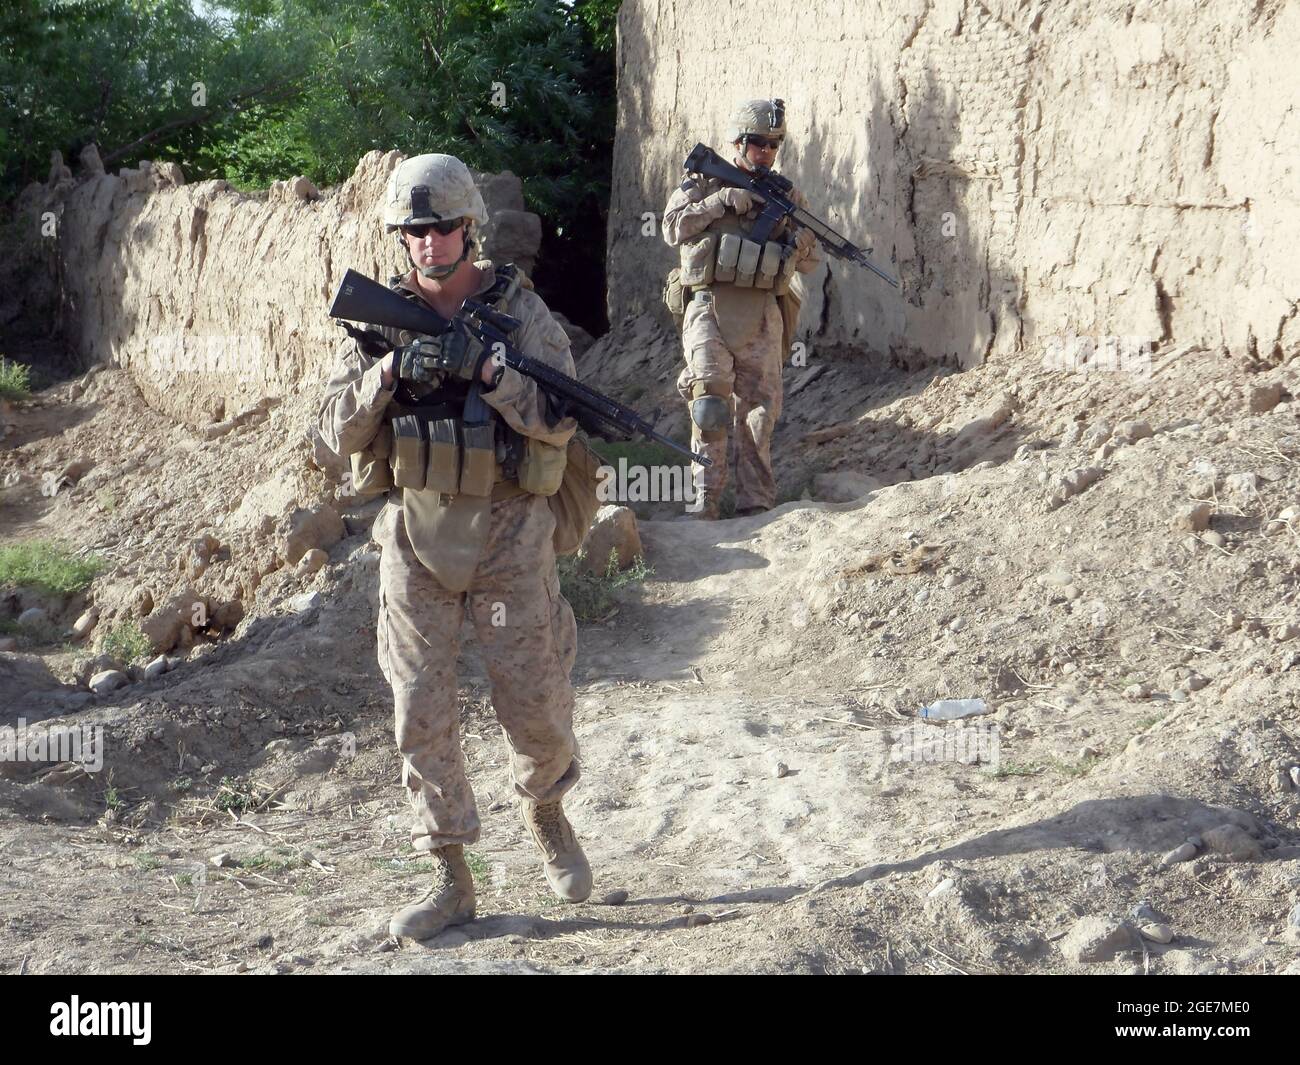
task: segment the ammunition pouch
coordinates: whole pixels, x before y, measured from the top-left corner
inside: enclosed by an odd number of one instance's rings
[[[449,417],[428,421],[427,426],[429,441],[428,460],[425,489],[453,495],[460,490],[460,458],[457,434],[459,419]]]
[[[525,440],[525,452],[518,468],[518,482],[521,488],[530,493],[543,496],[552,496],[560,489],[565,473],[567,462],[566,448],[552,445],[530,437]]]
[[[755,279],[763,247],[755,242],[741,239],[736,265],[736,275],[733,283],[737,288],[752,288],[755,284]]]
[[[736,267],[743,238],[738,233],[724,233],[719,240],[717,260],[715,270],[715,282],[734,283],[736,276]]]
[[[366,448],[349,456],[352,482],[352,494],[364,500],[383,494],[393,487],[390,460],[393,447],[393,435],[390,425],[384,424]]]
[[[681,285],[692,287],[706,286],[713,282],[718,239],[716,235],[707,232],[698,238],[682,244],[680,250],[680,266],[679,281]]]
[[[761,255],[754,281],[754,288],[765,289],[773,289],[782,266],[782,246],[779,242],[769,240],[763,244]]]
[[[680,329],[685,312],[686,296],[686,289],[681,283],[681,268],[674,268],[668,275],[665,283],[663,295],[665,305]]]
[[[392,456],[393,485],[400,488],[425,489],[428,458],[428,440],[425,420],[413,414],[393,419],[392,426],[394,441]]]
[[[496,456],[493,425],[490,421],[483,425],[461,425],[462,455],[459,483],[459,493],[482,497],[491,495],[495,484]]]

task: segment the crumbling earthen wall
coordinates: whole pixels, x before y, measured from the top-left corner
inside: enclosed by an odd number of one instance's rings
[[[968,366],[986,358],[1039,357],[1064,338],[1114,336],[1209,347],[1274,359],[1300,351],[1300,260],[1294,253],[1300,234],[1300,7],[1284,0],[1136,0],[814,0],[788,8],[626,0],[620,14],[618,127],[608,249],[610,321],[648,312],[661,315],[659,281],[674,264],[674,254],[646,224],[646,211],[660,216],[688,149],[699,139],[720,149],[728,112],[742,97],[779,95],[787,101],[790,134],[777,165],[807,193],[814,211],[873,251],[877,262],[904,278],[903,298],[860,267],[835,261],[813,277],[802,323],[814,343],[858,345],[914,361],[948,356]]]
[[[175,164],[150,165],[106,175],[93,149],[84,154],[76,178],[56,164],[48,184],[30,186],[19,200],[15,224],[23,230],[35,276],[23,278],[29,305],[7,304],[3,318],[33,315],[32,300],[62,301],[49,312],[83,364],[105,363],[128,368],[148,401],[159,409],[193,424],[223,420],[268,398],[283,399],[300,391],[317,394],[329,372],[341,332],[325,312],[339,280],[347,267],[383,279],[406,267],[392,237],[383,234],[377,210],[390,173],[403,155],[370,151],[343,185],[320,192],[305,177],[276,183],[264,193],[241,193],[222,180],[187,184]],[[542,236],[539,218],[525,209],[519,179],[507,174],[476,176],[491,215],[483,234],[485,254],[531,268]]]

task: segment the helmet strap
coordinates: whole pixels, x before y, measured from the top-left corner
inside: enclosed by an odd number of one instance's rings
[[[453,263],[439,266],[421,267],[416,267],[420,274],[427,279],[436,280],[443,280],[454,274],[461,264],[467,260],[471,250],[470,222],[467,218],[465,225],[462,227],[463,237],[463,246],[462,253]]]

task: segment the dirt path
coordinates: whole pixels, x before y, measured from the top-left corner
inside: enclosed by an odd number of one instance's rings
[[[1300,886],[1296,655],[1286,626],[1295,615],[1297,538],[1276,516],[1300,495],[1300,437],[1286,401],[1273,412],[1198,422],[1170,417],[1100,457],[1092,440],[1057,440],[884,488],[852,504],[790,503],[763,517],[718,523],[642,522],[641,535],[654,576],[623,591],[617,615],[580,631],[577,724],[585,774],[568,807],[597,872],[593,903],[569,908],[551,899],[512,802],[503,747],[473,646],[462,663],[464,743],[484,830],[473,852],[481,919],[423,945],[387,939],[388,914],[421,892],[427,865],[409,852],[388,695],[374,663],[375,560],[366,510],[345,511],[346,533],[313,576],[281,570],[263,579],[234,632],[177,654],[173,670],[70,709],[75,650],[0,655],[6,716],[104,727],[105,772],[5,762],[0,777],[0,966],[6,971],[378,971],[1285,972],[1300,967],[1296,936],[1286,926]],[[294,409],[209,441],[154,420],[111,380],[75,407],[81,431],[59,435],[33,415],[0,465],[21,478],[0,509],[6,535],[63,533],[108,552],[119,567],[96,582],[96,602],[127,604],[136,584],[175,587],[190,539],[319,498],[319,473],[302,473]],[[109,478],[75,486],[44,505],[29,494],[45,470],[74,458],[84,429],[106,415],[131,428],[97,456]],[[918,708],[943,696],[986,698],[992,713],[969,726],[919,722]],[[1215,500],[1210,530],[1179,528],[1181,512],[1199,497]],[[1061,483],[1090,463],[1102,472],[1088,487],[1058,502]],[[912,390],[909,420],[921,424],[945,395]],[[1166,945],[1132,931],[1163,923],[1174,939]],[[1190,860],[1164,865],[1164,856],[1191,838]],[[1048,433],[1028,422],[1014,428],[1020,439]],[[112,510],[94,503],[105,487],[118,494]],[[1077,438],[1109,420],[1090,414]],[[972,411],[991,402],[976,388]]]

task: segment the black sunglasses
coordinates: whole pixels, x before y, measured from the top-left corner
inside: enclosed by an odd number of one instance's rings
[[[448,235],[464,225],[465,219],[463,217],[430,223],[411,225],[405,225],[401,227],[405,234],[419,239],[425,237],[431,229],[444,236]]]
[[[764,149],[778,149],[781,144],[780,140],[750,134],[747,138],[748,143]]]

